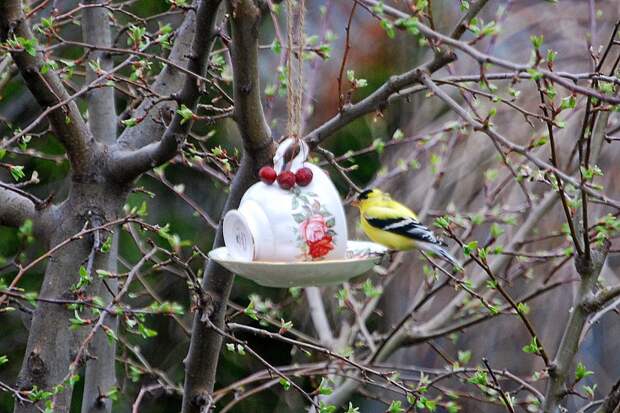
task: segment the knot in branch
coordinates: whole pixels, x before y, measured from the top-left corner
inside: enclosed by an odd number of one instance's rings
[[[582,278],[589,277],[592,273],[594,269],[593,261],[591,257],[587,257],[584,255],[578,254],[575,255],[574,264],[576,270]]]

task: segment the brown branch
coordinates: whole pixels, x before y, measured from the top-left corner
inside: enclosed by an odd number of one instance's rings
[[[349,16],[347,24],[345,27],[346,36],[345,41],[345,47],[337,79],[338,89],[338,111],[342,110],[344,103],[344,98],[342,90],[342,83],[343,75],[349,50],[350,50],[350,35],[352,20],[357,6],[357,2],[354,2]]]
[[[539,336],[536,332],[531,322],[524,311],[520,310],[518,304],[506,290],[500,282],[500,281],[485,261],[480,258],[477,253],[472,253],[470,256],[484,271],[494,283],[495,287],[506,301],[507,301],[522,321],[529,333],[532,339],[538,342],[539,346],[539,350],[537,353],[543,360],[546,367],[549,367],[550,361]],[[451,235],[462,247],[464,246],[463,242],[459,239],[448,229]]]
[[[618,408],[620,405],[620,379],[612,387],[609,394],[605,399],[603,403],[595,413],[612,413],[617,412]]]
[[[580,242],[577,237],[577,233],[573,221],[564,189],[564,185],[558,174],[554,173],[557,181],[558,191],[563,208],[567,223],[568,224],[575,249],[580,256],[582,254],[582,250]],[[551,156],[551,163],[555,168],[559,168],[559,162],[557,158],[557,153],[552,120],[547,120],[546,123],[550,142]],[[542,89],[540,80],[535,82],[537,86],[542,105],[542,111],[546,118],[549,118],[549,112],[544,93]]]
[[[119,150],[115,151],[110,163],[110,173],[117,179],[124,181],[131,181],[141,174],[173,158],[177,153],[179,147],[185,140],[194,121],[186,119],[177,111],[160,141],[145,146],[134,151]],[[216,37],[216,18],[221,0],[204,0],[199,3],[196,19],[196,29],[192,44],[187,68],[189,73],[195,73],[203,76],[206,72],[209,56]],[[178,103],[185,106],[194,113],[196,109],[199,98],[205,85],[203,81],[198,81],[192,76],[186,75],[182,90],[178,96]]]
[[[218,333],[221,337],[225,337],[243,347],[247,351],[269,370],[274,373],[282,379],[285,380],[293,386],[302,396],[308,400],[310,404],[316,407],[319,407],[312,397],[306,392],[293,380],[268,362],[254,350],[244,341],[239,339],[213,324],[210,324],[209,327]],[[211,323],[211,321],[207,318],[206,322]]]
[[[528,149],[520,145],[514,143],[504,136],[498,133],[487,124],[475,119],[462,107],[457,103],[432,80],[428,73],[421,73],[420,78],[427,88],[446,103],[449,107],[476,130],[484,133],[490,138],[511,151],[518,153],[540,168],[551,172],[561,179],[580,189],[584,192],[620,210],[620,201],[610,199],[604,195],[592,189],[561,170],[531,154]]]
[[[238,206],[241,197],[248,187],[256,181],[257,170],[270,161],[273,155],[274,146],[269,128],[265,119],[261,101],[258,68],[258,33],[261,14],[259,6],[252,0],[228,0],[228,10],[231,17],[232,37],[232,60],[233,70],[235,119],[243,139],[244,154],[238,171],[233,180],[229,195],[222,213]],[[190,347],[186,360],[186,371],[182,413],[196,413],[201,411],[211,400],[222,341],[222,337],[208,324],[223,328],[226,305],[232,287],[233,275],[213,261],[209,261],[206,267],[202,286],[207,295],[201,299],[194,317]],[[213,247],[223,246],[223,236],[220,224]]]
[[[79,176],[86,172],[97,147],[82,118],[77,103],[70,101],[66,104],[50,112],[48,117],[58,138],[66,148],[72,165],[74,174]],[[24,49],[11,51],[11,55],[21,74],[27,86],[39,104],[44,109],[55,105],[68,99],[69,95],[57,74],[52,69],[43,74],[40,68],[44,65],[43,54],[39,51],[35,51],[32,55]],[[0,3],[0,40],[5,41],[18,37],[26,39],[36,45],[37,41],[30,29],[22,8],[21,0],[7,0]]]
[[[511,401],[509,398],[510,397],[502,388],[493,370],[490,366],[486,357],[482,359],[485,366],[490,375],[495,386],[497,388],[501,398],[507,410],[511,413],[515,413],[515,411]]]

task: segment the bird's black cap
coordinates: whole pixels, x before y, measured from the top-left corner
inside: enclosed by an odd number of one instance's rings
[[[366,190],[360,193],[357,198],[359,200],[363,200],[368,199],[368,195],[373,191],[370,189],[368,190]]]

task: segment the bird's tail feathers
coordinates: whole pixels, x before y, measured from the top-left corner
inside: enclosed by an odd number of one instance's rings
[[[451,255],[447,250],[440,245],[436,244],[428,243],[421,243],[420,247],[437,255],[454,266],[457,270],[461,271],[463,268],[456,258]]]

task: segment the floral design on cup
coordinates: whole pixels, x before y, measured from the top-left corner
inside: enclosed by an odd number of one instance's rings
[[[293,218],[300,226],[296,229],[297,235],[298,245],[304,257],[309,258],[313,260],[322,258],[335,248],[334,241],[336,234],[333,228],[335,224],[335,218],[319,201],[316,194],[312,192],[303,192],[296,188],[293,191],[294,195],[292,199]]]

